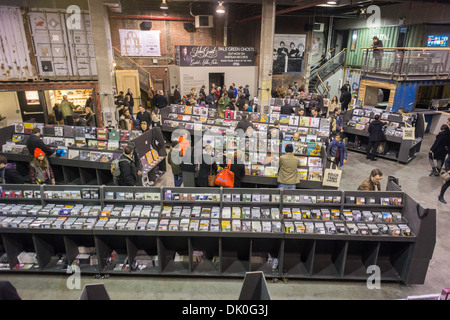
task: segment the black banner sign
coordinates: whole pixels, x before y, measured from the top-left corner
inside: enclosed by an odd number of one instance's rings
[[[243,47],[199,46],[176,46],[176,64],[180,66],[205,67],[206,66],[254,66],[254,47]]]

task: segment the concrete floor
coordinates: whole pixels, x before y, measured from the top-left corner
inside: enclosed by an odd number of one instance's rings
[[[404,191],[410,195],[424,207],[437,209],[437,240],[434,253],[424,285],[412,285],[408,286],[398,283],[381,283],[381,289],[368,289],[365,282],[300,280],[291,280],[286,284],[280,281],[276,283],[268,282],[268,289],[273,300],[313,299],[318,300],[337,299],[344,300],[359,299],[368,300],[403,299],[408,296],[439,293],[443,287],[450,287],[450,257],[448,253],[450,248],[450,205],[441,204],[437,198],[442,183],[439,177],[429,177],[430,167],[428,162],[427,153],[436,136],[426,133],[420,154],[407,165],[380,159],[376,163],[366,160],[365,155],[349,151],[349,159],[343,170],[341,190],[356,190],[359,185],[369,174],[373,167],[377,167],[383,171],[382,191],[385,189],[387,177],[391,175],[397,177]],[[242,286],[242,279],[214,278],[140,277],[112,276],[108,279],[94,279],[84,275],[81,280],[81,288],[88,283],[104,283],[111,299],[190,300],[237,300]],[[81,290],[69,290],[66,283],[69,276],[0,274],[0,280],[8,280],[16,287],[20,296],[24,299],[49,299],[75,300],[80,296]],[[157,185],[166,186],[173,186],[173,181],[169,166],[168,171]],[[450,202],[450,192],[445,199]]]

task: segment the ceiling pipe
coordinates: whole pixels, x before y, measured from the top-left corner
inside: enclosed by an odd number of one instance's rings
[[[320,4],[324,4],[327,3],[327,0],[323,1],[318,1],[313,3],[297,6],[281,10],[275,12],[275,15],[279,15],[285,13],[296,11],[312,7]],[[254,20],[261,19],[261,15],[243,19],[236,21],[238,23],[246,22]]]
[[[138,15],[110,15],[109,18],[114,19],[124,19],[145,20],[160,20],[179,21],[194,21],[194,18],[188,17],[158,16]]]

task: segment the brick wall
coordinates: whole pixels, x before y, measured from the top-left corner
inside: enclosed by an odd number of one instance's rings
[[[214,19],[214,28],[197,29],[193,32],[186,31],[184,27],[184,23],[193,23],[193,21],[174,21],[125,19],[110,18],[109,20],[111,31],[112,46],[117,48],[120,52],[120,40],[119,29],[127,29],[140,30],[139,25],[144,21],[152,21],[152,26],[151,30],[160,30],[160,41],[161,57],[130,57],[151,74],[152,84],[156,89],[163,89],[167,92],[169,89],[169,83],[167,66],[174,64],[175,53],[174,50],[175,46],[186,45],[223,45],[223,19]],[[152,60],[157,59],[156,65]],[[150,13],[140,13],[143,15]]]

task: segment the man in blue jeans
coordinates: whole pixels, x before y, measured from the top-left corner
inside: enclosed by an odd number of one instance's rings
[[[280,157],[279,161],[278,180],[277,178],[278,184],[278,188],[283,189],[296,189],[296,184],[300,183],[300,179],[299,174],[297,169],[299,164],[299,160],[293,153],[294,149],[292,144],[287,144],[285,147],[286,154]]]

